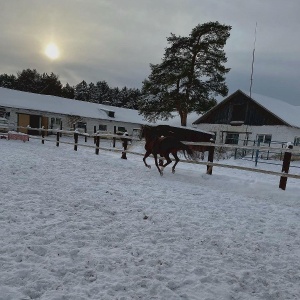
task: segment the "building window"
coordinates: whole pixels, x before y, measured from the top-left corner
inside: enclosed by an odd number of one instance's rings
[[[125,132],[126,130],[126,128],[125,127],[121,127],[119,126],[117,130],[119,132]]]
[[[239,137],[239,133],[227,133],[226,137],[225,144],[238,144]]]
[[[55,125],[56,125],[60,126],[61,122],[61,118],[55,118]]]
[[[61,123],[61,118],[51,118],[51,122],[50,127],[52,129],[55,127],[56,128],[60,127]]]
[[[104,125],[100,124],[99,127],[99,131],[107,131],[107,125]]]
[[[108,111],[108,116],[112,118],[116,117],[115,116],[115,112],[113,111]]]
[[[266,134],[260,134],[258,135],[257,136],[257,141],[260,143],[265,143],[270,144],[272,139],[272,135]]]
[[[294,142],[294,146],[300,146],[300,137],[295,137]]]
[[[76,124],[76,128],[85,129],[86,127],[86,123],[82,122],[77,122]]]

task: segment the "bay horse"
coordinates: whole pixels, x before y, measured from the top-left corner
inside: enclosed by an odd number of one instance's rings
[[[196,159],[196,156],[194,152],[189,146],[184,144],[180,140],[173,136],[169,135],[165,136],[161,136],[155,127],[144,125],[142,131],[142,135],[145,139],[145,148],[146,152],[143,158],[143,161],[146,167],[151,168],[151,166],[146,163],[146,158],[150,156],[151,153],[154,156],[155,164],[161,176],[163,175],[164,168],[172,162],[170,157],[171,153],[175,159],[175,163],[172,167],[172,173],[175,173],[175,168],[179,161],[180,161],[177,154],[178,151],[182,151],[186,159]],[[166,159],[166,163],[159,167],[158,160],[158,155]]]

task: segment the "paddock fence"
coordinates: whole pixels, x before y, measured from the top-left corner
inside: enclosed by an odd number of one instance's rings
[[[227,144],[219,144],[204,142],[189,142],[183,141],[186,145],[199,146],[205,146],[209,148],[207,161],[201,161],[181,160],[181,162],[192,164],[205,165],[207,168],[207,174],[212,174],[213,167],[217,167],[241,170],[272,175],[280,177],[279,188],[285,191],[288,178],[300,179],[300,174],[293,174],[289,173],[290,164],[292,155],[300,156],[300,152],[299,149],[292,149],[288,148],[284,149],[281,147],[271,147],[255,145],[251,146],[246,146]],[[93,133],[95,134],[82,133],[76,130],[70,131],[39,128],[32,128],[28,126],[26,127],[17,127],[20,129],[25,129],[36,130],[41,134],[40,136],[30,135],[30,139],[40,139],[43,145],[46,142],[56,142],[56,146],[59,147],[59,144],[66,144],[73,145],[75,151],[77,151],[78,146],[92,148],[95,150],[95,154],[99,155],[99,150],[109,151],[122,153],[121,159],[127,159],[126,154],[130,154],[144,156],[144,154],[139,152],[131,151],[127,149],[129,141],[131,142],[136,141],[140,141],[140,139],[132,136],[126,136],[115,134],[99,132]],[[255,157],[257,158],[260,152],[268,151],[273,152],[277,152],[283,157],[282,168],[281,172],[256,168],[257,164],[255,164],[255,168],[245,167],[214,162],[215,150],[219,148],[225,149],[227,148],[235,151],[238,149],[244,151],[251,151],[255,152]],[[112,140],[112,147],[100,147],[100,139]],[[50,131],[56,135],[56,140],[45,137],[45,133]],[[74,138],[73,142],[61,140],[62,134]],[[117,140],[122,142],[122,149],[116,148],[116,142]],[[94,144],[87,144],[87,139],[89,138],[93,139]],[[84,144],[78,142],[79,136],[85,140]]]

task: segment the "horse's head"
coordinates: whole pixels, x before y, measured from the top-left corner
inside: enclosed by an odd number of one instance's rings
[[[154,139],[158,137],[156,130],[156,128],[148,125],[143,125],[142,128],[141,136],[147,140]]]

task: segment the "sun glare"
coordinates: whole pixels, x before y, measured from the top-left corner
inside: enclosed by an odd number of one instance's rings
[[[45,50],[45,53],[47,57],[53,60],[58,58],[59,56],[59,51],[57,46],[53,43],[49,44],[48,44]]]

